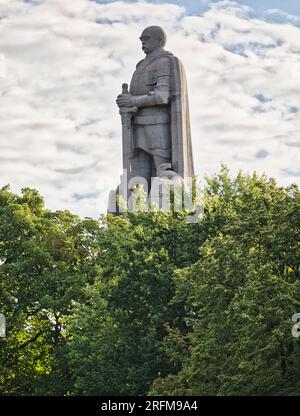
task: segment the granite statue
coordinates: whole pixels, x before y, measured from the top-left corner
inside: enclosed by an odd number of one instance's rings
[[[133,178],[139,177],[145,180],[149,192],[151,188],[151,178],[158,177],[165,171],[165,177],[192,177],[194,174],[187,86],[184,68],[180,60],[170,52],[165,50],[167,37],[165,31],[160,26],[150,26],[143,31],[140,37],[142,48],[146,57],[138,63],[132,77],[129,89],[127,84],[123,84],[121,93],[116,100],[122,119],[123,169],[126,173],[127,184]]]

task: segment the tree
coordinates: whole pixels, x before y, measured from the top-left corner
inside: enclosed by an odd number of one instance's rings
[[[0,395],[154,395],[298,395],[300,391],[300,343],[291,335],[292,315],[300,311],[300,192],[294,184],[284,189],[265,176],[239,174],[232,179],[227,168],[223,167],[218,175],[206,180],[204,217],[199,223],[189,224],[186,220],[187,212],[147,212],[125,213],[119,217],[102,216],[99,221],[79,218],[67,211],[52,212],[45,209],[42,198],[36,190],[24,189],[21,196],[15,195],[6,186],[0,190],[0,311],[7,316],[7,340],[0,340]]]
[[[300,310],[299,253],[300,200],[298,188],[292,185],[286,189],[278,187],[275,182],[264,177],[238,175],[235,180],[230,179],[227,169],[223,169],[220,175],[208,181],[206,207],[204,222],[210,231],[200,250],[200,259],[183,273],[177,283],[177,297],[181,298],[188,289],[186,321],[188,325],[189,353],[182,355],[182,369],[178,374],[156,379],[150,394],[221,395],[257,395],[300,394],[299,376],[300,372],[299,345],[291,335],[292,315]]]
[[[22,196],[13,195],[7,186],[0,191],[0,310],[5,314],[7,321],[7,340],[2,343],[1,354],[0,394],[52,394],[64,392],[66,388],[64,378],[63,369],[57,366],[57,357],[65,344],[68,336],[65,326],[65,318],[72,312],[72,301],[82,298],[82,288],[87,280],[91,278],[91,272],[88,277],[82,266],[90,254],[85,245],[91,222],[85,222],[68,212],[60,212],[52,213],[44,209],[43,200],[36,190],[22,189]],[[56,383],[58,377],[62,383]]]

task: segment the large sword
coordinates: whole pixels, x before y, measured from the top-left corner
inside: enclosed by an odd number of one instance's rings
[[[121,116],[122,128],[122,139],[123,161],[123,170],[126,170],[128,176],[130,165],[130,160],[133,156],[133,138],[132,121],[132,117],[135,112],[139,109],[136,107],[121,107],[119,111]],[[122,86],[122,94],[129,94],[128,88],[128,84],[124,83]]]

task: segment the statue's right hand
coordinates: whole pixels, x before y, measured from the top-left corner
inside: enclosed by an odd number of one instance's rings
[[[133,105],[133,99],[132,95],[128,94],[120,94],[117,98],[116,102],[119,107],[132,107]]]

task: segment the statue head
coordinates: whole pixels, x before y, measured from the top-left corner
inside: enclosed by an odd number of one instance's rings
[[[145,53],[146,54],[150,53],[156,50],[165,46],[167,38],[167,36],[164,30],[159,26],[150,26],[145,29],[140,37],[141,43],[142,41],[142,48]]]

